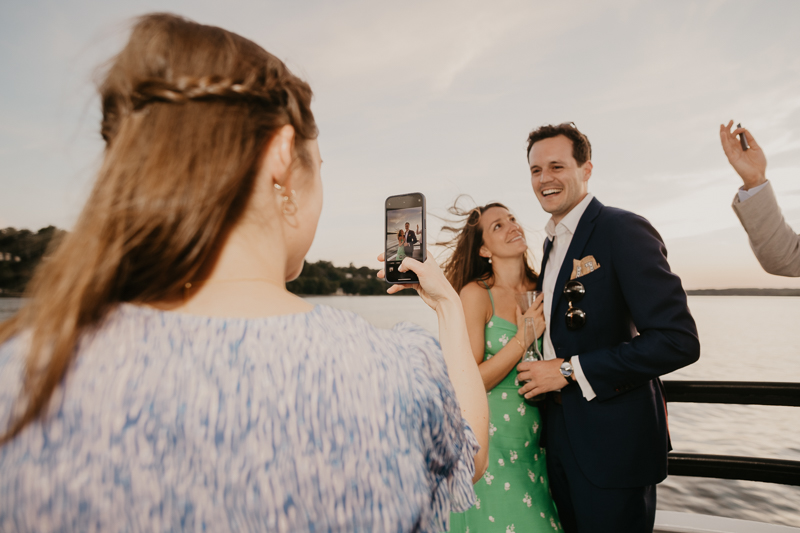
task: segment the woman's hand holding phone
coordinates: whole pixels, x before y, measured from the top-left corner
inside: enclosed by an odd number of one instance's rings
[[[402,262],[398,270],[402,272],[411,271],[419,277],[419,283],[411,284],[399,284],[391,285],[387,290],[387,294],[394,294],[407,288],[415,289],[426,304],[438,312],[443,302],[452,302],[460,305],[460,298],[446,278],[444,274],[429,252],[424,263],[407,256]],[[377,273],[380,279],[385,278],[385,268]],[[377,259],[382,262],[386,259],[382,252]]]

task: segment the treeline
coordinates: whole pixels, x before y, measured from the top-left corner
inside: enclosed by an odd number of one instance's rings
[[[19,230],[10,227],[0,230],[0,296],[18,296],[22,295],[37,266],[53,241],[66,233],[52,225],[35,232],[24,229]],[[287,288],[295,294],[308,295],[348,294],[353,295],[384,295],[387,287],[386,283],[376,277],[376,270],[366,267],[356,267],[351,264],[347,267],[336,267],[326,260],[313,263],[305,262],[301,275],[295,280],[287,284]],[[417,294],[413,291],[402,291],[401,294]]]
[[[36,232],[25,229],[18,230],[11,227],[0,230],[0,296],[18,296],[22,294],[36,267],[54,239],[59,239],[65,232],[53,226],[49,226]]]
[[[21,296],[36,267],[55,239],[60,239],[66,232],[51,225],[35,232],[25,229],[18,230],[11,227],[0,230],[0,296]],[[334,267],[330,261],[318,261],[314,263],[305,262],[301,275],[295,280],[287,284],[288,290],[298,295],[328,295],[335,294],[358,295],[385,295],[388,285],[376,277],[376,270],[368,267],[355,267],[352,263],[347,267]],[[800,296],[800,289],[766,289],[748,288],[746,289],[721,289],[691,290],[687,291],[688,295],[737,296]],[[399,295],[415,295],[416,291],[400,291]]]
[[[324,295],[337,294],[360,295],[385,295],[388,284],[376,277],[376,270],[365,267],[355,267],[352,263],[347,267],[336,267],[327,261],[319,261],[315,263],[305,262],[301,275],[295,280],[287,284],[287,289],[296,294],[305,295]],[[398,294],[416,294],[416,291],[402,291]]]

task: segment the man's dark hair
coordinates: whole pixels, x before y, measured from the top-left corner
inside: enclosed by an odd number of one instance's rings
[[[535,142],[562,135],[572,141],[573,149],[573,156],[579,166],[582,166],[587,160],[591,159],[591,145],[587,137],[577,129],[573,122],[568,122],[557,125],[546,125],[534,130],[530,133],[528,138],[527,155],[529,160],[531,148]]]

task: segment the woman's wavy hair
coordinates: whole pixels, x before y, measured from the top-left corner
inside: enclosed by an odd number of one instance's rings
[[[118,302],[143,303],[181,299],[184,285],[212,265],[227,233],[242,215],[252,192],[261,157],[269,141],[282,126],[291,125],[295,131],[296,163],[307,167],[310,161],[304,142],[316,138],[317,128],[310,107],[312,92],[309,85],[291,73],[281,61],[251,41],[223,29],[199,24],[171,14],[150,14],[137,19],[127,45],[111,62],[99,86],[102,105],[101,134],[106,143],[103,162],[91,193],[75,227],[40,265],[27,289],[25,306],[13,317],[0,325],[0,344],[24,332],[28,350],[21,397],[0,444],[10,441],[29,423],[44,416],[55,389],[66,376],[82,335],[97,327]]]
[[[454,235],[452,239],[436,243],[447,248],[452,251],[443,266],[445,276],[459,294],[464,286],[473,281],[485,281],[490,288],[494,283],[494,276],[492,265],[487,258],[481,257],[479,253],[480,249],[483,244],[483,228],[481,224],[482,216],[485,211],[493,207],[499,207],[508,210],[506,206],[501,203],[495,202],[469,209],[462,209],[459,204],[463,196],[459,196],[447,212],[457,220],[446,220],[450,225],[443,226],[442,231],[449,232]],[[530,253],[526,251],[523,258],[525,276],[532,283],[536,283],[538,276],[530,265]]]

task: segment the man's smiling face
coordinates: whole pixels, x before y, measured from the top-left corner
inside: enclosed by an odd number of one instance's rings
[[[592,164],[590,160],[579,166],[573,156],[573,150],[572,141],[562,135],[541,140],[534,143],[531,149],[529,157],[532,187],[543,209],[552,215],[554,223],[558,224],[586,195],[588,191],[588,180],[591,176]]]

